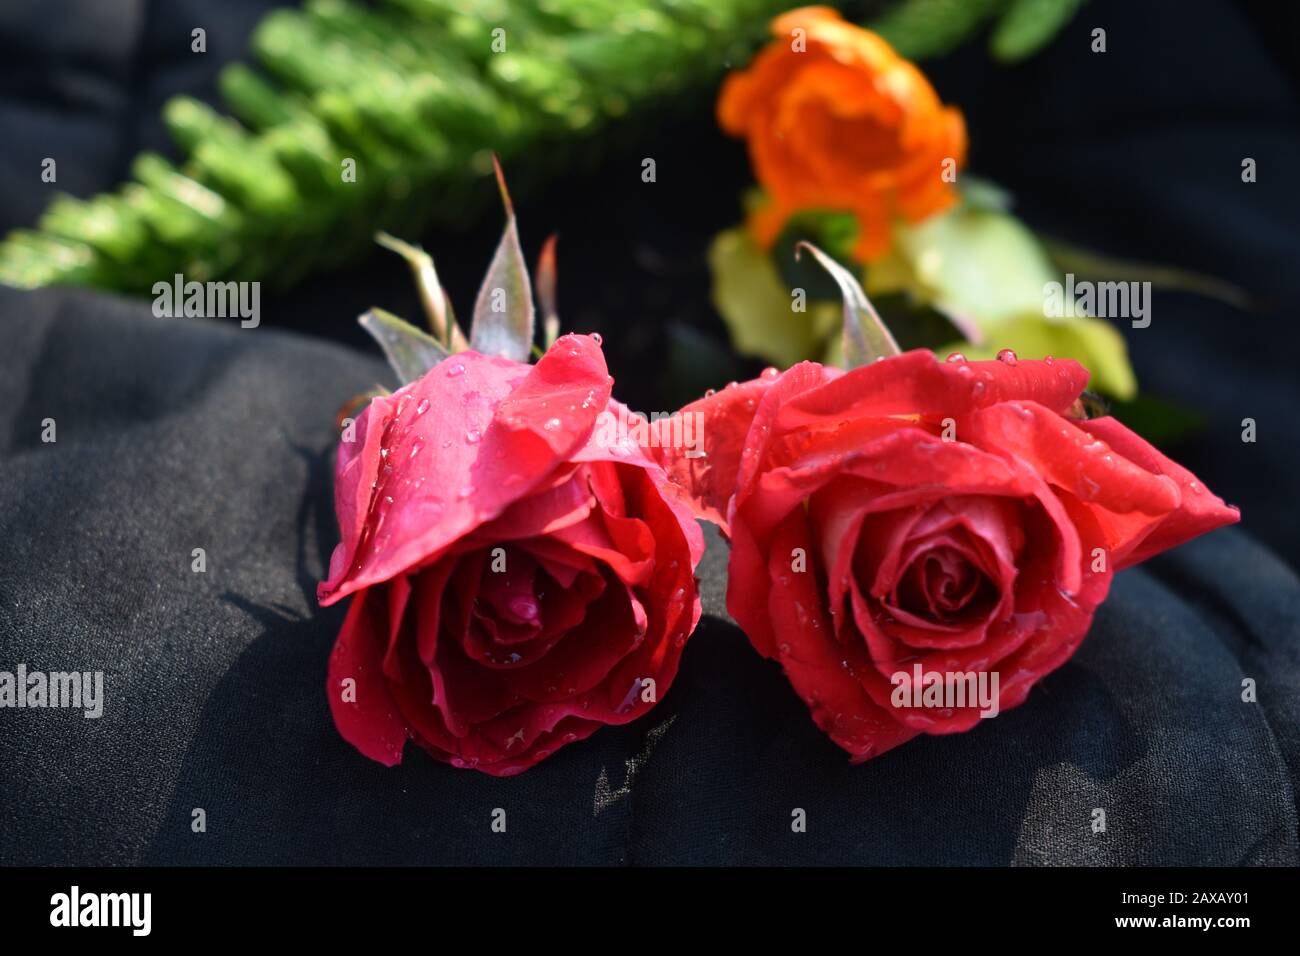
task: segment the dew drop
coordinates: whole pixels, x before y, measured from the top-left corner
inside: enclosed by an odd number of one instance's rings
[[[1014,350],[1008,348],[1000,350],[997,354],[997,360],[1011,366],[1017,365],[1018,358]]]
[[[465,438],[466,442],[472,444],[476,443],[480,440],[481,436],[480,432],[476,430],[469,430],[466,434]]]
[[[710,398],[716,394],[716,390],[709,387],[704,394],[704,398]]]
[[[952,352],[947,356],[946,361],[949,363],[963,363],[967,361],[966,356],[960,352]]]
[[[593,332],[591,335],[592,340],[599,346],[603,344],[603,338],[601,334],[597,332]]]
[[[775,378],[779,375],[779,371],[774,367],[770,366],[762,370],[761,377],[765,379],[771,379]]]
[[[554,431],[560,428],[561,422],[559,418],[552,418],[546,421],[543,427],[545,431]]]
[[[448,367],[446,374],[449,377],[456,377],[465,373],[466,369],[462,363],[455,363]]]
[[[421,415],[425,413],[430,406],[430,402],[428,398],[423,398],[418,404],[416,410],[417,415]]]

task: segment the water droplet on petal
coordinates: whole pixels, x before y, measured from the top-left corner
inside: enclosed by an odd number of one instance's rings
[[[421,415],[427,411],[430,406],[430,400],[427,398],[423,398],[418,404],[416,410],[417,415]]]
[[[946,361],[949,363],[963,363],[967,361],[966,356],[960,352],[952,352],[947,356]]]
[[[762,370],[761,377],[765,379],[772,379],[777,377],[781,373],[774,367],[770,366]]]
[[[1000,350],[997,354],[997,360],[1008,365],[1013,365],[1017,364],[1018,359],[1014,350],[1008,348]]]
[[[704,398],[710,398],[716,394],[716,390],[709,387],[704,394]]]
[[[551,418],[543,426],[544,430],[549,431],[555,431],[561,426],[561,422],[559,418]]]
[[[466,442],[472,444],[476,443],[480,440],[481,436],[480,432],[476,430],[469,430],[466,434],[465,438]]]
[[[603,338],[601,334],[597,332],[593,332],[591,335],[592,340],[599,346],[603,344]]]
[[[456,377],[465,373],[466,369],[462,363],[454,363],[447,368],[446,375],[449,377]]]

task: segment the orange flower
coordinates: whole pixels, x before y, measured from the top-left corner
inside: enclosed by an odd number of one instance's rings
[[[946,158],[952,172],[964,162],[967,143],[963,119],[958,109],[944,106],[922,72],[901,57],[879,35],[843,21],[833,9],[817,6],[795,9],[774,19],[771,30],[778,39],[760,52],[749,67],[727,77],[718,102],[719,125],[730,134],[747,138],[751,163],[770,200],[751,216],[750,227],[760,245],[769,249],[792,213],[812,209],[853,212],[860,225],[854,257],[867,262],[889,251],[891,219],[898,215],[914,223],[952,205],[957,199],[952,183],[944,180]]]

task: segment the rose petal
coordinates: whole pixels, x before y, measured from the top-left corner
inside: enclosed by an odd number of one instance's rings
[[[1241,520],[1239,511],[1208,491],[1191,472],[1168,458],[1113,418],[1105,417],[1078,423],[1078,427],[1108,445],[1114,453],[1148,472],[1171,480],[1180,492],[1176,506],[1152,524],[1132,523],[1127,525],[1098,516],[1103,523],[1114,568],[1118,570],[1137,563],[1204,533]]]
[[[378,406],[368,425],[363,467],[351,470],[336,494],[339,507],[361,499],[369,482],[374,481],[363,527],[348,529],[356,539],[342,542],[343,555],[356,557],[331,561],[331,578],[317,589],[321,604],[330,604],[355,590],[384,580],[430,558],[531,491],[587,441],[598,413],[608,401],[610,381],[599,346],[589,336],[563,336],[533,367],[468,351],[453,355]],[[381,428],[378,448],[374,450],[371,430]]]
[[[802,573],[792,573],[784,556],[797,547],[812,555],[815,551],[805,513],[792,512],[774,534],[772,566],[765,570],[771,585],[762,608],[781,637],[774,653],[795,690],[808,706],[817,725],[859,761],[877,755],[915,736],[917,732],[896,720],[867,695],[853,673],[848,661],[833,651],[836,646],[828,637],[831,623],[825,617],[813,567]]]
[[[401,762],[403,745],[408,736],[407,724],[401,717],[384,677],[382,661],[383,657],[384,635],[388,628],[382,593],[359,593],[349,608],[329,661],[327,695],[335,724],[341,736],[366,756],[390,767]],[[353,681],[352,690],[345,701],[345,680]]]

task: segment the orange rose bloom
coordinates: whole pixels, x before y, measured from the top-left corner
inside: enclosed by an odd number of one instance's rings
[[[957,200],[953,185],[943,179],[945,158],[963,165],[967,145],[963,118],[957,109],[944,106],[923,74],[875,33],[849,24],[829,7],[804,7],[775,18],[771,29],[778,39],[760,52],[748,68],[731,74],[724,83],[718,105],[719,123],[729,134],[746,137],[753,167],[770,200],[751,217],[750,227],[761,246],[769,248],[792,213],[813,209],[853,212],[859,222],[859,238],[853,254],[863,262],[878,258],[890,248],[890,220],[899,215],[914,223],[950,206]]]

